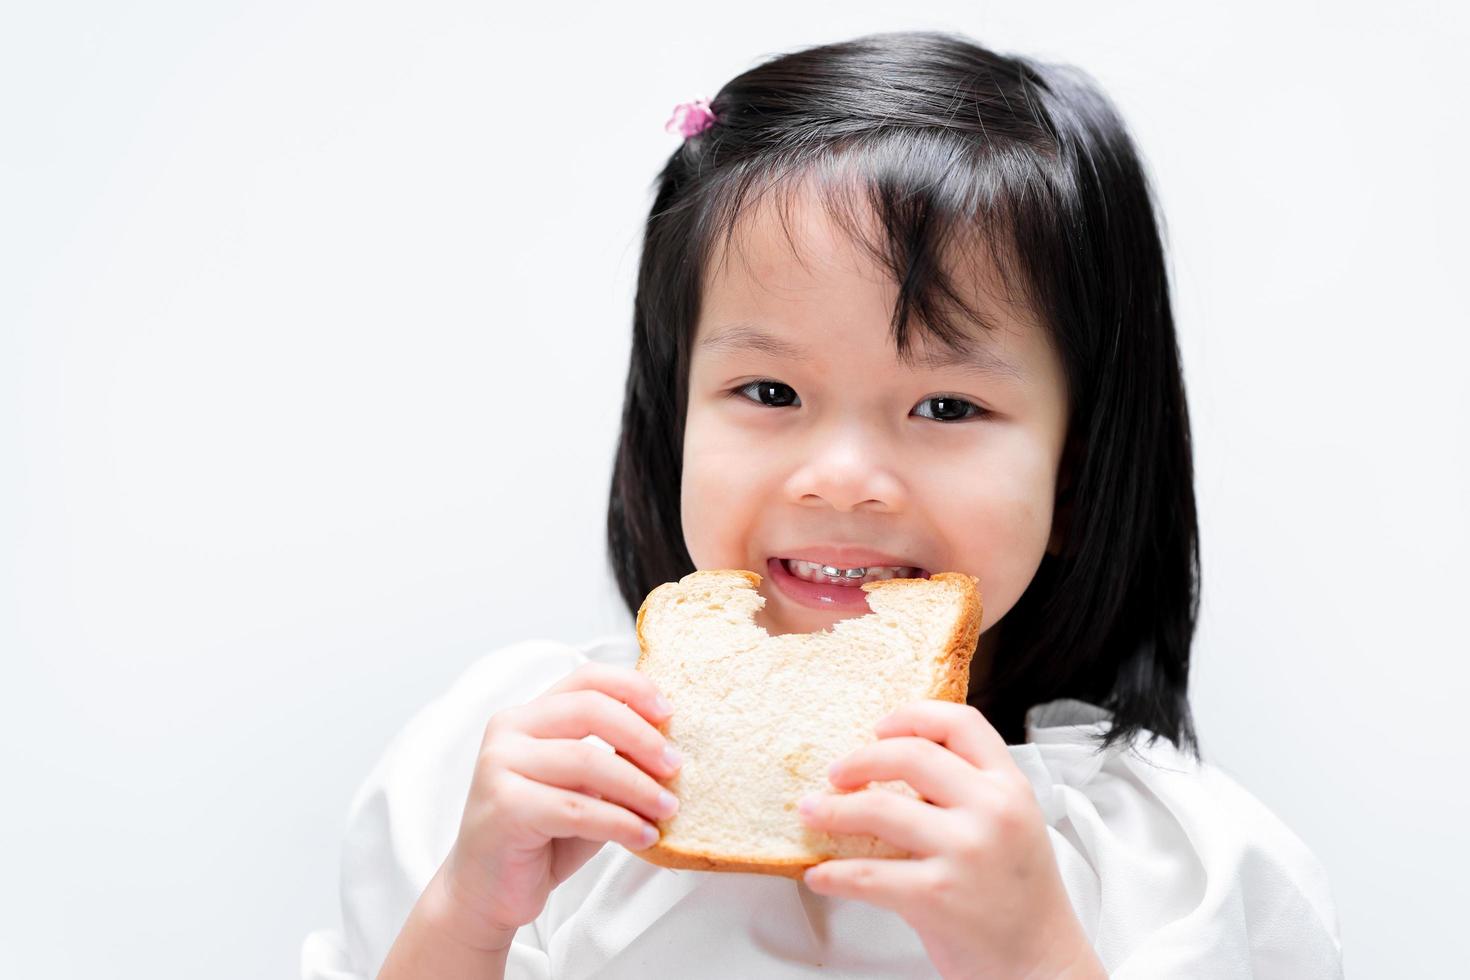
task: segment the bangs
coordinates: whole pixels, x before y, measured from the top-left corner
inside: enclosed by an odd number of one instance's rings
[[[691,218],[697,269],[705,271],[701,287],[738,251],[742,219],[761,207],[774,209],[798,263],[802,259],[791,229],[791,210],[796,199],[811,193],[837,227],[898,285],[890,334],[901,362],[912,363],[913,331],[954,351],[967,351],[976,326],[989,333],[1000,326],[967,284],[980,284],[986,299],[1004,305],[1008,313],[1046,328],[1045,297],[1034,274],[1035,264],[1022,255],[1012,229],[1025,226],[1033,239],[1040,219],[1038,204],[1048,199],[1044,160],[1033,148],[972,140],[947,131],[888,129],[811,149],[794,147],[734,164],[705,186]]]

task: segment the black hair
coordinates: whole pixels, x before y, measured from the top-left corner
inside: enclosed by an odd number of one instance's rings
[[[1056,698],[1075,697],[1112,711],[1099,749],[1146,731],[1200,757],[1187,695],[1190,649],[1198,611],[1199,553],[1188,416],[1161,236],[1149,182],[1120,116],[1094,82],[1074,68],[996,54],[955,33],[907,32],[876,34],[774,57],[729,81],[709,103],[716,122],[674,151],[656,180],[636,282],[631,355],[608,511],[609,556],[622,598],[633,613],[651,588],[694,571],[681,527],[680,484],[689,363],[704,274],[722,234],[728,242],[749,195],[769,193],[811,174],[852,174],[883,237],[865,239],[835,182],[825,195],[829,211],[889,269],[900,288],[891,326],[899,354],[907,353],[911,323],[947,345],[961,342],[952,316],[980,319],[946,273],[944,260],[960,242],[981,245],[1044,326],[1064,365],[1070,411],[1054,510],[1064,532],[1058,553],[1045,555],[1030,585],[1000,624],[993,661],[968,698],[1012,745],[1023,741],[1025,709]]]

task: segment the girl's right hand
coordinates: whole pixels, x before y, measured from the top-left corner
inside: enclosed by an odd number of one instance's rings
[[[640,851],[657,842],[658,832],[652,821],[673,815],[678,803],[656,780],[672,777],[680,764],[658,727],[670,717],[652,680],[632,668],[590,662],[578,668],[533,701],[495,713],[486,726],[458,836],[440,872],[456,933],[464,941],[484,950],[508,945],[516,929],[536,918],[551,892],[610,840]],[[580,739],[593,734],[614,748],[615,753]]]

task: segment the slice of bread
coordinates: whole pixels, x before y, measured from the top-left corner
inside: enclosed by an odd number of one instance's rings
[[[677,814],[658,823],[662,839],[637,855],[663,867],[772,874],[800,878],[805,869],[831,857],[908,857],[874,836],[813,831],[800,821],[796,806],[811,791],[835,791],[827,779],[828,765],[875,739],[875,723],[905,703],[929,698],[965,702],[971,661],[980,630],[981,604],[975,577],[941,572],[928,579],[893,579],[862,584],[871,612],[816,633],[772,636],[753,619],[766,600],[756,591],[762,577],[745,570],[704,570],[654,588],[636,616],[641,653],[636,668],[649,676],[675,708],[662,730],[684,759],[683,768],[664,784],[681,802]],[[897,780],[869,784],[919,798],[907,783]]]

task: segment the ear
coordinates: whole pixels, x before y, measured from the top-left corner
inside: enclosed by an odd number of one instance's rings
[[[1051,532],[1045,552],[1055,557],[1061,553],[1070,534],[1073,512],[1073,491],[1078,443],[1070,434],[1067,439],[1059,466]]]

